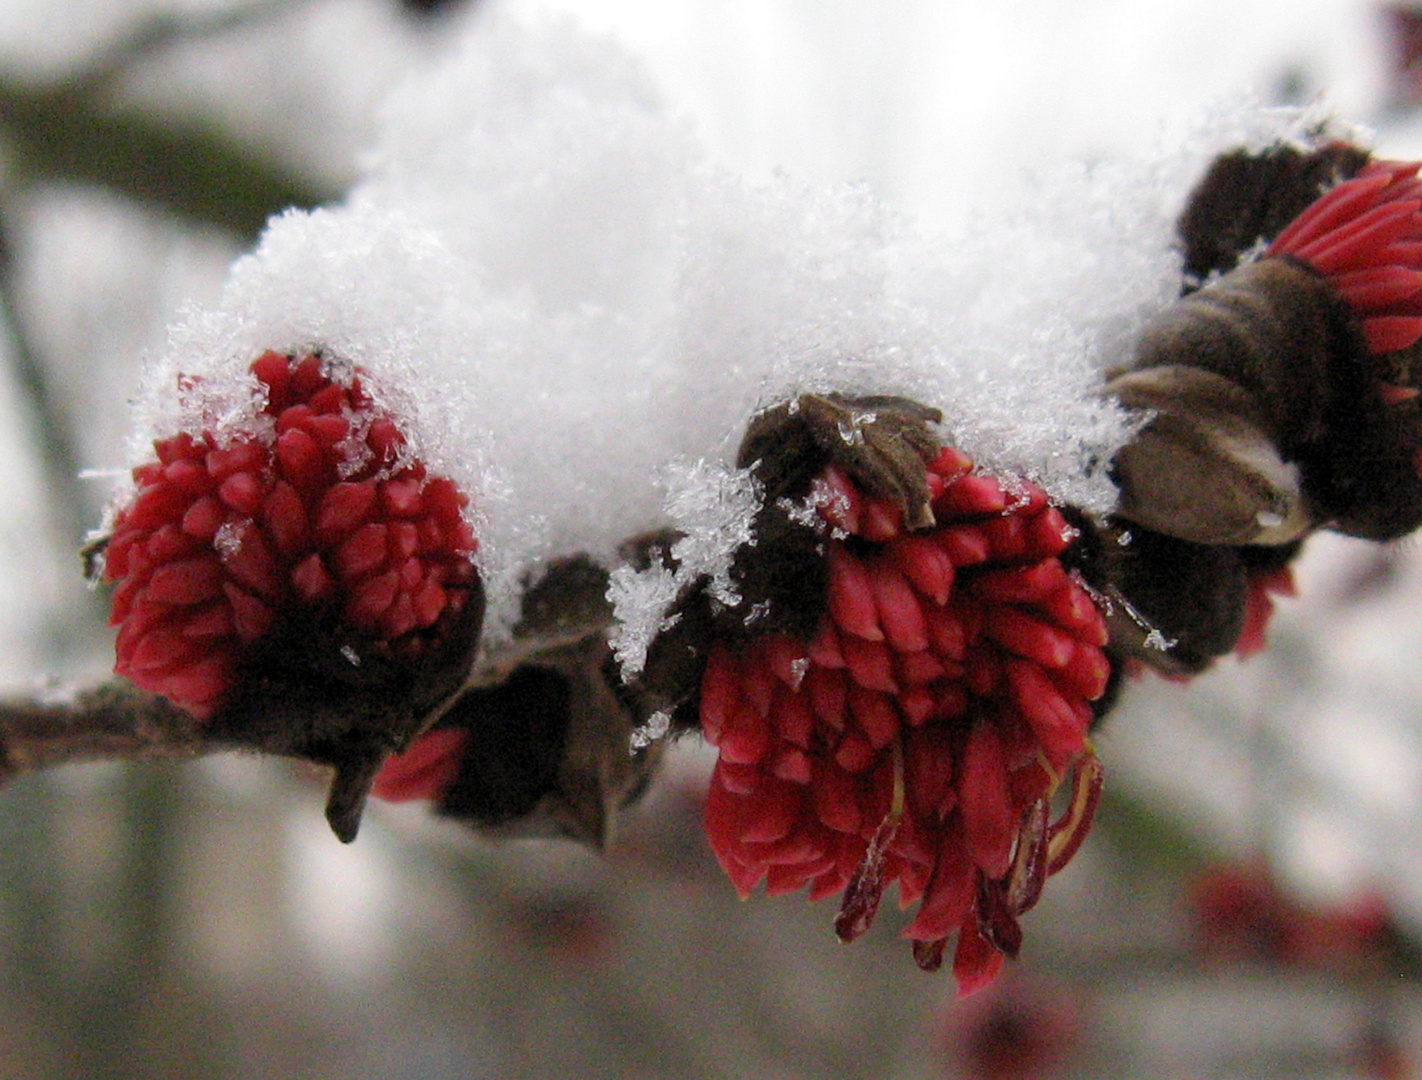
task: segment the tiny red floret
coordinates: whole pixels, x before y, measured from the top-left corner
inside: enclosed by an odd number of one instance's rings
[[[301,623],[336,635],[358,652],[375,648],[407,661],[422,655],[446,610],[458,610],[475,575],[470,558],[477,544],[463,513],[468,500],[449,479],[429,476],[423,463],[410,458],[398,428],[367,394],[359,374],[336,379],[318,356],[267,352],[250,366],[266,398],[261,412],[272,420],[271,433],[224,438],[217,430],[183,433],[154,441],[155,459],[133,469],[134,495],[117,513],[105,552],[104,579],[115,584],[110,623],[118,628],[116,672],[204,720],[219,709],[232,691],[251,649],[285,619],[299,616]]]
[[[371,795],[386,801],[395,802],[426,800],[438,802],[456,781],[464,753],[470,741],[469,730],[450,727],[430,730],[416,738],[403,752],[389,757],[378,772],[371,789]]]
[[[1292,598],[1297,596],[1297,589],[1291,565],[1286,565],[1251,571],[1248,579],[1243,624],[1234,652],[1244,660],[1263,650],[1266,644],[1266,631],[1273,614],[1275,596]]]
[[[811,899],[842,893],[836,932],[847,942],[867,930],[886,886],[897,883],[901,904],[920,903],[906,932],[921,967],[937,968],[950,935],[959,935],[953,967],[963,994],[986,985],[1021,942],[1017,918],[1037,901],[1045,878],[1066,864],[1087,832],[1099,792],[1100,772],[1086,739],[1094,701],[1104,693],[1111,673],[1105,622],[1088,592],[1061,560],[1077,534],[1039,488],[983,475],[962,452],[944,448],[926,470],[936,525],[925,531],[907,532],[896,503],[866,495],[842,470],[830,465],[817,482],[817,510],[826,523],[827,609],[810,641],[779,634],[712,648],[701,685],[700,729],[719,752],[708,795],[705,824],[716,857],[742,896],[763,880],[770,895],[808,888]],[[1049,797],[1069,774],[1073,797],[1059,821],[1049,820]]]
[[[1370,351],[1376,355],[1406,348],[1422,338],[1422,182],[1416,175],[1421,163],[1373,160],[1352,178],[1337,185],[1313,203],[1275,238],[1266,252],[1271,256],[1288,256],[1308,265],[1327,279],[1358,316]]]

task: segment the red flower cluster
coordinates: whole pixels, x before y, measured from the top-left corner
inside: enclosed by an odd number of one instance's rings
[[[1376,160],[1314,202],[1275,238],[1266,252],[1271,256],[1288,256],[1308,265],[1326,278],[1358,316],[1370,351],[1378,355],[1407,347],[1422,337],[1422,212],[1422,180],[1415,175],[1422,163]]]
[[[937,968],[949,936],[958,932],[954,968],[962,994],[986,985],[1021,943],[1017,918],[1037,901],[1044,879],[1067,863],[1088,830],[1101,776],[1086,739],[1094,701],[1108,686],[1107,629],[1090,595],[1059,559],[1076,534],[1038,488],[980,475],[962,452],[944,448],[926,469],[936,526],[921,532],[906,532],[896,503],[864,494],[837,466],[828,467],[817,484],[828,568],[827,610],[812,641],[765,635],[740,648],[720,643],[710,653],[701,686],[700,718],[703,734],[719,751],[706,806],[707,831],[718,860],[743,896],[763,878],[771,895],[809,887],[811,900],[843,891],[836,931],[847,942],[867,930],[885,886],[897,882],[901,904],[922,901],[907,932],[921,967]],[[1074,775],[1072,804],[1060,821],[1049,822],[1049,797],[1069,771]]]
[[[379,647],[402,659],[417,659],[443,613],[460,608],[475,572],[469,558],[477,543],[461,511],[468,501],[448,478],[428,477],[423,463],[406,459],[404,438],[392,420],[375,407],[357,375],[344,382],[333,378],[319,358],[267,352],[250,369],[267,394],[263,412],[274,421],[270,436],[224,439],[213,430],[155,440],[157,459],[134,469],[135,496],[117,515],[106,551],[105,580],[116,583],[110,623],[118,627],[116,672],[204,719],[222,706],[252,645],[267,636],[279,619],[295,614],[346,638],[357,652]]]
[[[1241,961],[1259,960],[1298,967],[1343,970],[1381,965],[1393,938],[1393,926],[1385,904],[1379,896],[1367,893],[1348,904],[1331,907],[1311,907],[1289,896],[1266,864],[1252,862],[1213,866],[1195,881],[1190,898],[1200,952],[1213,959]]]

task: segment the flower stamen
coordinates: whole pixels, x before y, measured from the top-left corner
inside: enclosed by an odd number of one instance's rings
[[[885,858],[903,819],[905,804],[904,766],[901,740],[896,738],[892,744],[893,762],[893,785],[890,808],[878,826],[863,856],[844,891],[841,909],[833,925],[840,943],[849,944],[868,930],[878,909],[886,883],[884,877]]]

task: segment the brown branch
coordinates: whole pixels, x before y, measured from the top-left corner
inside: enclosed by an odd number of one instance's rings
[[[142,760],[185,759],[236,748],[234,743],[209,737],[199,721],[157,696],[137,689],[125,681],[117,680],[61,698],[16,698],[0,700],[0,785],[31,772],[60,765],[99,760]]]

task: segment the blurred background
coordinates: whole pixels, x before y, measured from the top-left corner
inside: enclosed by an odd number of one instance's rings
[[[793,898],[737,903],[699,834],[706,754],[683,745],[605,858],[557,844],[488,844],[409,808],[374,811],[349,849],[325,830],[320,778],[281,763],[225,757],[184,766],[81,766],[27,778],[0,792],[0,1080],[140,1078],[613,1078],[1412,1077],[1422,1072],[1422,632],[1422,552],[1414,542],[1387,549],[1316,537],[1300,566],[1300,599],[1282,603],[1268,652],[1183,685],[1136,684],[1099,739],[1109,794],[1092,840],[1027,921],[1025,957],[989,993],[958,1003],[950,979],[916,971],[892,910],[850,950],[833,942],[830,908]],[[565,10],[639,54],[718,160],[755,178],[781,170],[817,182],[860,181],[934,229],[992,216],[1008,180],[1065,162],[1148,155],[1171,127],[1247,93],[1280,105],[1326,98],[1343,117],[1370,125],[1385,156],[1422,156],[1422,5],[1359,0],[716,0],[0,0],[0,641],[0,674],[15,693],[103,679],[112,660],[101,599],[83,586],[76,551],[125,455],[126,407],[141,361],[185,304],[208,302],[270,212],[338,199],[353,179],[382,97],[406,74],[435,62],[457,34],[501,11]]]

